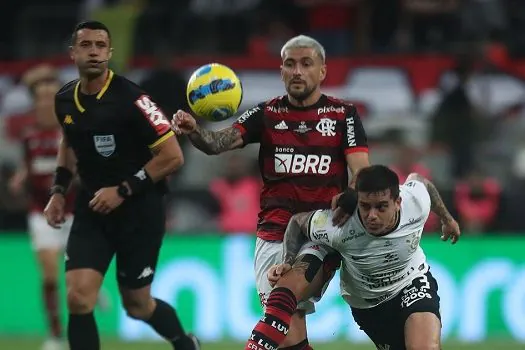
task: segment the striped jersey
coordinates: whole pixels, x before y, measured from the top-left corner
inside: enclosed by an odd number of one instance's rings
[[[278,97],[260,104],[244,112],[233,125],[241,131],[244,145],[251,143],[260,143],[259,162],[263,183],[260,201],[261,208],[257,229],[257,236],[267,241],[281,241],[290,218],[294,213],[329,208],[332,197],[348,187],[348,173],[345,155],[354,152],[368,152],[366,135],[358,114],[354,106],[323,94],[316,104],[306,107],[297,107],[290,104],[286,96]]]
[[[55,171],[57,164],[57,155],[61,136],[60,129],[53,129],[43,130],[35,127],[30,129],[23,135],[24,157],[27,170],[27,178],[29,187],[30,199],[30,210],[34,212],[42,212],[47,204],[49,197],[49,190],[53,182]],[[74,191],[70,190],[66,198],[66,212],[69,213],[73,211]]]

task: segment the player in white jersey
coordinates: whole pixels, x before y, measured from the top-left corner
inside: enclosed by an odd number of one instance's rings
[[[376,345],[377,349],[439,349],[441,325],[437,282],[431,274],[425,255],[419,244],[425,223],[431,210],[439,216],[443,225],[443,241],[452,238],[452,243],[456,242],[460,234],[459,227],[446,208],[436,188],[431,182],[417,174],[411,174],[401,187],[395,172],[384,166],[376,165],[361,170],[357,177],[355,193],[349,190],[344,201],[354,214],[343,227],[333,226],[330,209],[297,214],[292,218],[285,234],[283,264],[273,267],[269,273],[270,282],[278,288],[290,290],[298,300],[313,296],[312,291],[319,290],[322,283],[314,262],[296,257],[306,239],[330,247],[342,255],[341,282],[341,294],[351,308],[355,320]]]

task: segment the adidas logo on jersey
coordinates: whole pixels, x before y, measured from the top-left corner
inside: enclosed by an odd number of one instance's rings
[[[274,129],[275,128],[277,130],[287,130],[288,128],[287,124],[283,121],[282,120],[279,124],[275,125]]]

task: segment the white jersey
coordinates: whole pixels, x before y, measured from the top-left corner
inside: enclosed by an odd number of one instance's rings
[[[309,236],[312,241],[332,247],[341,254],[343,261],[340,275],[342,296],[350,306],[358,308],[369,308],[377,305],[395,296],[416,277],[420,277],[428,271],[425,254],[419,244],[424,225],[430,212],[430,197],[425,185],[421,182],[413,180],[400,186],[401,207],[399,225],[394,231],[384,236],[377,237],[368,233],[361,222],[357,210],[343,227],[333,227],[332,222],[332,212],[328,210],[319,210],[314,213],[309,223]]]

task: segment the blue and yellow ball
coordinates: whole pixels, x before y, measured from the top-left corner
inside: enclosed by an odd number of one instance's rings
[[[211,63],[198,68],[191,76],[187,85],[187,101],[193,113],[199,117],[212,121],[221,121],[232,117],[237,111],[242,101],[243,93],[242,85],[238,77],[234,71],[227,66],[217,63]]]

